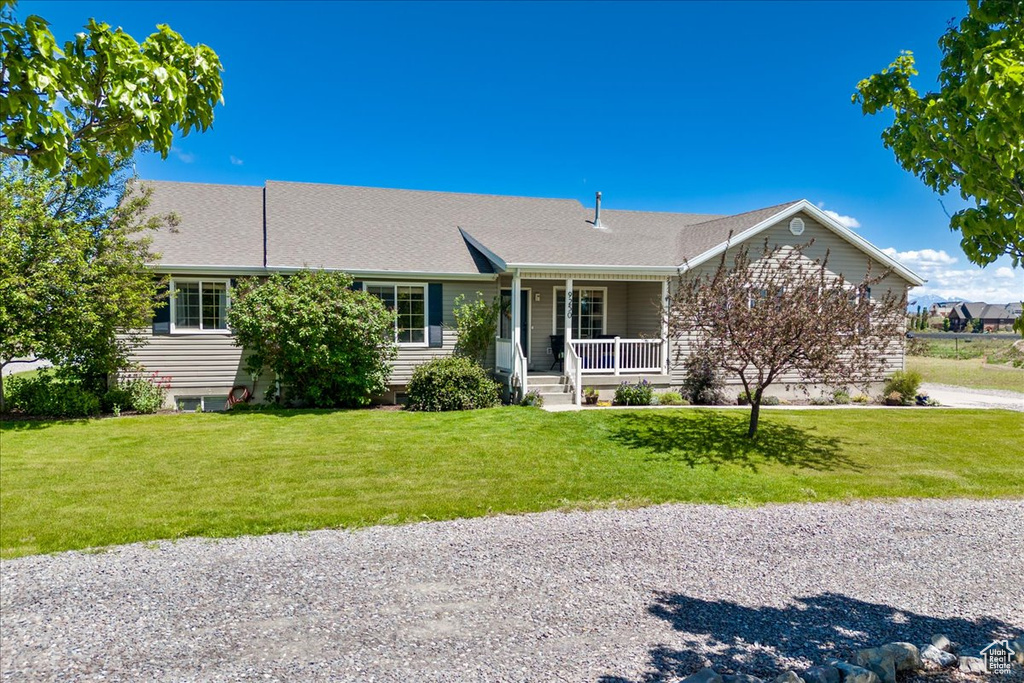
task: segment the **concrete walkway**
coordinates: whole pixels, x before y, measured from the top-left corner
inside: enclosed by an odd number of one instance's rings
[[[982,390],[948,385],[924,383],[921,390],[944,406],[959,408],[974,408],[1003,409],[1024,412],[1024,393],[1000,390]]]
[[[940,403],[943,408],[1001,409],[1024,412],[1024,393],[1000,390],[982,390],[948,385],[923,383],[920,390]],[[889,406],[848,404],[824,406],[802,405],[761,406],[763,410],[830,410],[854,408],[863,409],[902,409]],[[586,410],[625,410],[683,408],[706,409],[712,406],[602,406],[600,407],[587,407]],[[544,410],[551,412],[559,412],[579,410],[578,406],[572,404],[545,406]],[[712,407],[716,409],[734,409],[749,410],[749,406],[723,405]],[[906,409],[917,409],[916,405]]]

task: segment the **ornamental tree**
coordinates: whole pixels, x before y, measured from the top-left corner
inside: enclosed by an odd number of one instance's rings
[[[117,160],[130,158],[142,145],[149,145],[166,159],[176,132],[204,131],[212,125],[214,105],[222,102],[221,62],[213,49],[201,44],[193,46],[164,24],[140,44],[121,29],[90,19],[82,31],[59,47],[45,20],[32,14],[19,23],[11,0],[0,0],[0,154],[21,158],[33,166],[57,175],[68,164],[77,172],[67,177],[74,184],[103,186],[114,174]]]
[[[867,384],[882,378],[888,369],[886,355],[899,347],[904,331],[906,297],[887,290],[879,296],[871,291],[888,273],[872,278],[869,263],[866,278],[854,283],[828,270],[828,256],[812,260],[805,253],[814,241],[798,246],[769,246],[768,241],[752,258],[748,245],[724,252],[714,271],[683,271],[664,311],[672,335],[688,337],[690,353],[710,360],[731,379],[738,378],[750,400],[751,411],[747,437],[755,438],[764,391],[787,375],[800,377],[799,385],[818,384],[839,387]]]
[[[1018,0],[968,0],[969,13],[958,25],[952,25],[939,40],[942,56],[938,90],[920,93],[910,83],[917,74],[912,53],[904,51],[888,68],[861,81],[852,99],[861,105],[864,114],[875,114],[886,109],[893,111],[894,121],[882,134],[882,139],[903,168],[919,177],[928,187],[943,195],[955,189],[962,197],[975,205],[952,214],[949,227],[962,233],[961,246],[970,260],[982,267],[1007,254],[1017,267],[1024,261],[1024,125],[1024,7]]]
[[[353,281],[348,274],[303,270],[289,277],[275,274],[268,278],[244,278],[232,290],[233,299],[228,319],[235,336],[234,343],[248,351],[246,369],[257,379],[267,371],[272,372],[283,386],[285,397],[300,404],[321,408],[363,406],[385,391],[397,351],[395,343],[395,315],[374,295],[352,289]]]
[[[173,216],[148,216],[149,191],[116,179],[98,187],[74,187],[69,168],[53,177],[37,169],[27,168],[9,157],[0,159],[0,369],[20,358],[45,358],[76,378],[100,385],[106,374],[126,367],[129,350],[140,340],[134,331],[151,324],[158,281],[142,267],[154,258],[146,232],[173,223]]]

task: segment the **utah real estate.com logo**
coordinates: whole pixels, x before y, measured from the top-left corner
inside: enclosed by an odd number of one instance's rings
[[[984,660],[987,670],[991,673],[1006,674],[1010,673],[1014,654],[1007,640],[997,640],[982,649],[980,653]]]

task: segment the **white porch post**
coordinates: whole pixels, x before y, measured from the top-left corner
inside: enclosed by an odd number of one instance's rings
[[[512,308],[512,348],[515,349],[520,340],[521,318],[521,284],[520,271],[516,270],[513,275],[511,296],[512,300],[511,304]]]
[[[563,351],[563,358],[568,359],[569,355],[569,348],[572,340],[573,306],[573,299],[574,295],[572,278],[567,278],[565,288],[565,303],[566,309],[564,313],[565,319],[564,327],[565,347]]]
[[[670,371],[669,356],[668,323],[667,308],[669,304],[669,279],[662,280],[661,311],[661,328],[662,350],[662,364],[663,370],[667,375]]]

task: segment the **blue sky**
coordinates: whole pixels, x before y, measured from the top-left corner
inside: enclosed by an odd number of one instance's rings
[[[224,62],[225,99],[211,131],[182,138],[166,161],[152,154],[138,160],[138,172],[145,178],[248,184],[270,179],[469,192],[576,198],[589,206],[600,189],[607,208],[732,213],[803,197],[836,212],[871,242],[890,250],[931,280],[922,293],[1003,302],[1024,294],[1024,274],[1002,261],[982,271],[967,263],[936,195],[900,168],[878,139],[886,118],[864,118],[849,99],[858,80],[886,66],[904,48],[918,57],[921,90],[933,86],[938,68],[937,40],[951,18],[963,16],[966,2],[908,2],[540,3],[162,2],[140,3],[21,2],[18,15],[37,13],[50,21],[59,40],[69,38],[90,16],[122,27],[139,40],[165,22],[189,40],[213,46]],[[946,208],[956,210],[960,199],[947,196]]]

